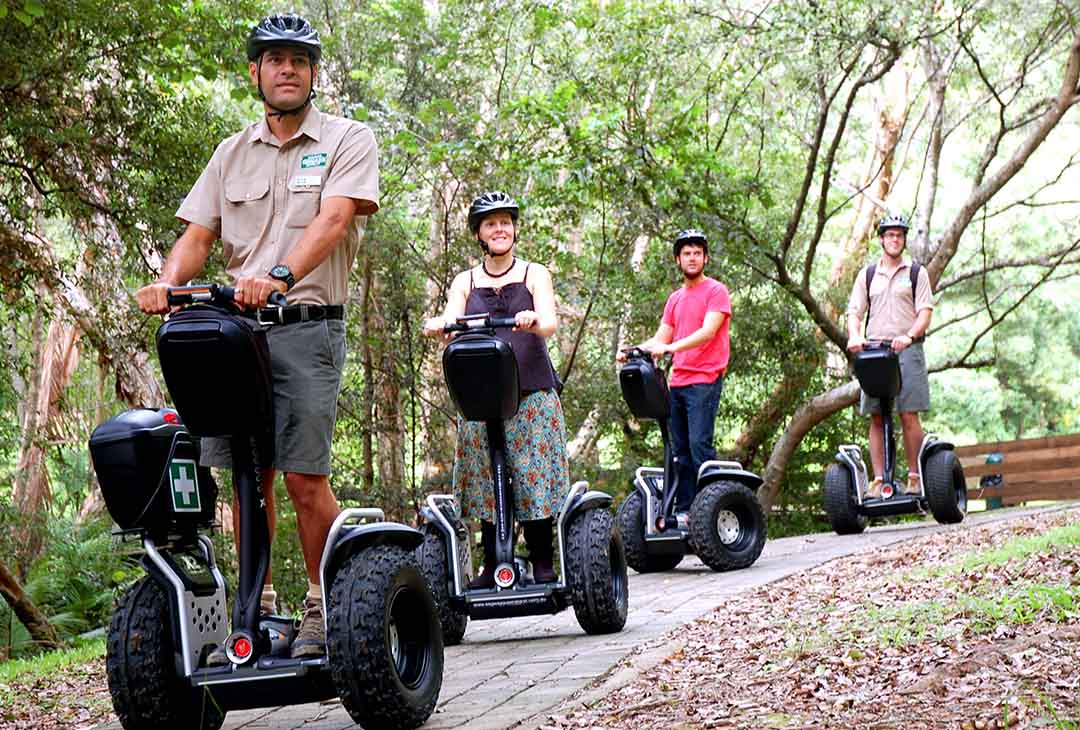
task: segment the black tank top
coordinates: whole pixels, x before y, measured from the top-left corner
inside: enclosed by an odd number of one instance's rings
[[[559,382],[554,370],[543,338],[531,332],[513,331],[509,328],[498,328],[495,335],[510,344],[518,364],[520,389],[524,392],[558,388]],[[465,310],[465,315],[490,314],[497,317],[512,317],[521,311],[534,309],[534,300],[526,285],[529,265],[527,263],[524,277],[521,282],[512,282],[500,288],[473,286],[473,273],[470,269],[470,287]]]

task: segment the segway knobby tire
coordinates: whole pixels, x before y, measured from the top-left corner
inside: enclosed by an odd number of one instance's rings
[[[444,646],[455,646],[461,642],[466,631],[468,620],[468,614],[454,609],[450,602],[450,575],[448,562],[449,548],[443,535],[437,528],[429,524],[423,527],[424,541],[417,550],[417,556],[433,597],[437,609],[442,632]],[[466,561],[468,548],[465,544]]]
[[[966,485],[961,464],[952,449],[940,449],[927,458],[922,477],[930,509],[936,521],[942,524],[953,524],[961,522],[966,514],[967,504]]]
[[[833,529],[838,535],[860,534],[867,528],[868,517],[858,511],[854,485],[849,470],[836,462],[828,466],[825,473],[823,488],[824,507]]]
[[[443,646],[436,607],[412,552],[395,545],[378,545],[360,550],[345,560],[334,577],[329,595],[327,646],[331,677],[344,706],[354,721],[365,728],[417,728],[432,715],[440,691],[443,671]]]
[[[144,577],[122,595],[110,621],[107,643],[106,668],[107,680],[115,712],[125,730],[144,728],[168,730],[217,730],[223,723],[225,715],[208,691],[198,692],[190,687],[185,678],[177,676],[169,596],[153,578]]]
[[[665,555],[649,555],[645,539],[644,506],[641,494],[636,489],[621,504],[616,515],[617,526],[621,534],[628,565],[639,573],[661,572],[673,569],[681,562],[684,556],[680,553]]]
[[[570,523],[566,540],[566,570],[571,601],[580,626],[589,634],[602,634],[620,631],[625,624],[628,606],[628,586],[627,563],[621,535],[614,527],[613,517],[606,509],[590,508],[576,515]]]
[[[753,564],[762,552],[767,534],[767,526],[763,510],[754,492],[743,484],[727,481],[715,481],[700,489],[691,507],[689,539],[695,553],[707,566],[718,572],[746,568]]]

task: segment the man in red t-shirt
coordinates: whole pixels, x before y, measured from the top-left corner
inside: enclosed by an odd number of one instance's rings
[[[729,330],[731,307],[728,289],[721,283],[705,275],[704,270],[709,260],[707,240],[701,230],[689,229],[678,233],[673,248],[674,257],[683,275],[683,285],[668,298],[659,327],[654,336],[639,346],[657,358],[668,353],[673,353],[673,366],[669,380],[671,396],[670,432],[673,451],[676,457],[679,480],[675,503],[679,521],[684,522],[696,492],[697,473],[703,463],[716,457],[713,441],[716,415],[730,353]]]

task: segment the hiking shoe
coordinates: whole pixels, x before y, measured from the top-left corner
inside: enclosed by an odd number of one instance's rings
[[[880,477],[875,477],[866,491],[865,498],[872,499],[879,499],[882,495],[883,479]]]
[[[322,656],[326,654],[326,641],[322,602],[306,598],[304,611],[299,628],[291,648],[291,658],[304,658]]]
[[[922,495],[922,486],[920,474],[908,474],[907,483],[904,489],[904,495]]]
[[[230,662],[222,645],[215,645],[214,649],[208,653],[205,659],[204,666],[208,668],[224,666],[230,663]]]

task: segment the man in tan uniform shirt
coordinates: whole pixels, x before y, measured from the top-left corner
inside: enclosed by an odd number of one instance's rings
[[[847,312],[848,328],[848,351],[860,352],[869,340],[891,341],[893,350],[899,353],[903,389],[896,399],[896,409],[899,414],[908,466],[908,481],[904,493],[921,494],[921,478],[918,457],[924,435],[918,414],[930,408],[928,374],[922,342],[929,326],[933,308],[930,278],[925,267],[918,267],[914,288],[911,279],[913,268],[911,262],[903,260],[908,224],[902,216],[886,216],[878,226],[884,253],[877,263],[869,287],[866,281],[868,266],[861,269],[853,287]],[[870,415],[870,454],[874,475],[866,496],[874,498],[881,496],[884,461],[884,429],[878,401],[862,393],[861,413]],[[864,318],[867,322],[865,339],[862,333]]]
[[[272,536],[275,527],[273,485],[276,471],[283,471],[287,491],[294,504],[309,583],[304,618],[293,648],[293,657],[325,653],[319,564],[327,533],[340,508],[329,486],[330,448],[345,351],[344,305],[348,292],[348,277],[367,217],[378,210],[378,156],[373,132],[360,122],[323,114],[311,104],[322,49],[318,35],[304,19],[295,15],[265,17],[251,32],[247,45],[250,77],[264,103],[265,117],[222,142],[176,214],[188,226],[174,246],[157,281],[139,290],[135,296],[144,313],[166,313],[166,289],[188,282],[201,271],[215,241],[221,239],[227,261],[226,271],[235,281],[237,305],[250,310],[265,306],[272,291],[287,293],[290,306],[284,310],[285,321],[268,332],[275,386],[274,401],[277,441],[274,467],[262,476]],[[214,439],[204,439],[203,461],[212,466],[231,466],[226,444]],[[273,610],[275,594],[268,574],[263,594],[263,610]],[[209,657],[211,664],[224,663],[220,650]]]

